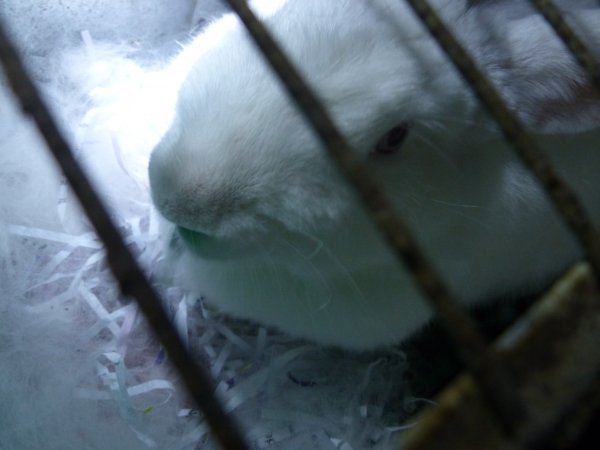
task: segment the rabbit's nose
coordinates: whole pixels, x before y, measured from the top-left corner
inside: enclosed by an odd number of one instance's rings
[[[203,190],[202,183],[198,176],[194,177],[189,177],[189,169],[161,156],[152,155],[149,166],[149,174],[151,193],[154,203],[161,214],[170,221],[178,225],[196,229],[193,225],[208,214],[203,207]]]
[[[235,191],[224,182],[211,184],[208,178],[194,168],[175,164],[170,159],[159,157],[151,157],[149,171],[151,192],[154,203],[161,214],[168,220],[181,227],[201,233],[214,234],[219,227],[222,221],[235,211],[237,202]]]

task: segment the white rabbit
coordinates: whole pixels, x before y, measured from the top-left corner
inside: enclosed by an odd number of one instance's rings
[[[183,276],[202,296],[228,314],[273,325],[294,335],[351,349],[366,349],[399,342],[424,324],[432,313],[399,261],[389,251],[345,182],[235,17],[228,14],[211,25],[186,48],[174,63],[187,71],[180,88],[173,124],[152,153],[149,170],[153,199],[160,213],[175,225],[187,249],[181,264]],[[325,104],[337,124],[386,190],[451,289],[468,304],[500,295],[513,296],[537,289],[582,254],[579,248],[528,171],[522,167],[469,88],[402,0],[280,0],[278,9],[261,17]],[[600,218],[599,142],[600,102],[585,76],[546,23],[522,2],[437,0],[436,8],[500,90],[519,118],[539,136],[563,176],[576,188],[594,219]],[[594,51],[600,48],[600,11],[583,2],[567,2],[570,14]],[[373,152],[382,136],[397,125],[397,151]]]

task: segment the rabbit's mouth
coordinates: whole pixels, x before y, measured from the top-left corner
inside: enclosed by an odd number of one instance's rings
[[[265,258],[275,263],[292,267],[297,266],[297,259],[309,260],[325,248],[325,243],[316,236],[308,233],[292,230],[274,219],[269,226],[261,230],[247,230],[234,236],[216,236],[200,231],[192,230],[182,226],[176,226],[176,235],[181,241],[187,250],[201,259],[217,261],[231,261],[244,259]]]
[[[227,260],[248,257],[254,255],[260,251],[264,251],[264,243],[255,238],[250,237],[242,238],[227,238],[217,237],[201,232],[192,230],[188,228],[177,226],[177,232],[187,249],[198,256],[207,259]]]

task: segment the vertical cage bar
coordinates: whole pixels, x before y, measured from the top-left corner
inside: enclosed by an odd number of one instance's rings
[[[139,266],[125,245],[99,197],[94,190],[74,157],[68,144],[60,132],[34,85],[28,76],[21,60],[6,34],[4,27],[0,23],[0,62],[3,67],[8,81],[24,112],[33,118],[50,151],[61,168],[97,234],[105,246],[108,264],[124,296],[130,296],[134,298],[149,324],[165,349],[171,362],[178,372],[192,398],[203,412],[208,424],[222,448],[226,450],[242,450],[249,449],[232,417],[228,416],[214,395],[214,384],[207,372],[191,359],[177,332],[164,311],[157,293],[148,282]]]
[[[599,94],[600,92],[600,65],[593,54],[585,45],[581,39],[563,17],[559,8],[550,0],[529,0],[532,5],[542,14],[545,19],[552,27],[557,35],[563,42],[578,63],[586,72],[590,80]]]
[[[580,243],[597,279],[600,280],[600,238],[582,205],[572,190],[562,179],[549,162],[537,144],[525,130],[524,126],[514,116],[495,88],[477,67],[473,60],[445,26],[438,15],[426,0],[405,0],[421,20],[484,105],[499,125],[506,138],[512,145],[523,162],[535,176],[570,229]]]
[[[363,164],[358,161],[349,145],[337,129],[318,98],[305,82],[261,22],[257,19],[244,0],[226,0],[238,15],[248,30],[253,40],[280,80],[302,114],[314,130],[343,174],[355,189],[374,222],[387,240],[388,244],[411,274],[444,323],[450,335],[455,341],[464,362],[477,379],[490,404],[507,431],[511,431],[514,425],[525,413],[525,408],[512,389],[511,377],[501,365],[487,350],[487,344],[474,322],[455,299],[435,270],[422,253],[407,227],[393,211],[391,204],[369,174]]]

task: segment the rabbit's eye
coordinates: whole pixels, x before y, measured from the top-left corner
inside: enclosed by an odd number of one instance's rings
[[[399,150],[404,142],[408,134],[409,128],[408,123],[401,123],[388,131],[378,142],[372,152],[376,154],[393,154]]]

